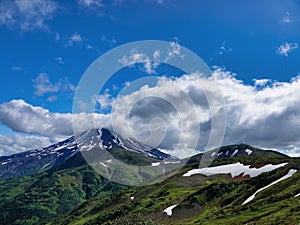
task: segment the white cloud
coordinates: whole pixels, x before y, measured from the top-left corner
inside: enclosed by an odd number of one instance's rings
[[[289,12],[286,12],[284,17],[279,21],[282,23],[289,24],[293,22],[292,18]]]
[[[21,71],[23,68],[19,66],[13,66],[11,69],[14,71]]]
[[[55,37],[54,37],[56,41],[59,41],[61,38],[60,34],[57,32],[55,33]]]
[[[46,21],[51,20],[54,14],[58,8],[58,3],[54,1],[50,0],[14,0],[8,1],[10,0],[5,0],[0,2],[0,24],[4,25],[8,27],[13,27],[15,26],[19,28],[24,31],[31,31],[36,29],[47,30],[48,26],[46,25]]]
[[[135,49],[131,50],[131,51],[129,56],[124,56],[118,61],[124,66],[133,66],[134,64],[141,63],[143,64],[143,68],[146,73],[149,74],[156,74],[155,69],[157,66],[157,64],[154,64],[146,54],[142,53]]]
[[[227,42],[225,42],[227,41],[223,42],[220,48],[218,53],[219,55],[223,55],[227,53],[230,53],[232,50],[233,49],[227,46]]]
[[[104,6],[101,0],[78,0],[78,4],[81,6],[86,7],[91,7],[102,8]]]
[[[266,85],[272,81],[269,79],[253,79],[254,83],[256,87],[262,87]]]
[[[49,78],[48,74],[44,73],[40,73],[33,81],[35,90],[35,95],[39,96],[43,96],[47,94],[60,93],[71,93],[75,91],[76,87],[69,82],[68,79],[61,79],[56,82],[57,83],[52,83]]]
[[[104,14],[104,5],[102,1],[103,0],[78,0],[77,3],[79,7],[79,9],[83,10],[85,13],[89,15],[94,14],[98,16],[103,16]]]
[[[63,59],[61,58],[63,57],[58,56],[60,57],[55,57],[55,59],[54,57],[55,61],[59,62],[57,63],[63,65],[64,63]]]
[[[298,43],[292,43],[286,42],[284,43],[278,47],[277,51],[275,52],[279,55],[282,55],[287,57],[289,54],[290,53],[297,49],[298,49],[299,46]]]
[[[181,47],[178,42],[179,42],[179,39],[175,37],[174,40],[175,41],[170,42],[170,45],[171,49],[168,53],[168,55],[164,61],[166,62],[170,59],[176,56],[180,56],[183,57],[181,54]]]
[[[234,74],[217,67],[213,75],[217,80],[225,101],[227,112],[227,126],[224,144],[242,143],[246,143],[261,147],[275,149],[285,149],[287,153],[296,154],[300,155],[300,140],[299,136],[300,128],[300,96],[297,91],[300,90],[300,76],[293,79],[289,82],[281,82],[266,80],[257,80],[254,86],[244,84],[241,80],[236,79]],[[114,121],[120,131],[129,134],[139,137],[146,137],[150,135],[149,123],[153,134],[161,134],[162,130],[166,131],[166,139],[162,143],[160,147],[167,148],[175,148],[178,141],[178,135],[181,130],[181,121],[187,124],[190,124],[190,128],[182,135],[188,144],[194,137],[196,126],[191,126],[199,123],[201,128],[201,132],[199,148],[203,147],[209,135],[210,129],[210,118],[207,104],[196,83],[202,83],[204,88],[202,90],[206,92],[210,92],[209,80],[193,76],[184,76],[180,78],[162,80],[154,87],[145,86],[136,92],[130,95],[121,97],[115,100],[115,110],[116,115]],[[180,89],[189,94],[194,103],[199,113],[200,118],[190,114],[191,106],[185,105],[183,96],[178,94]],[[180,117],[176,116],[175,109],[160,99],[166,99],[176,102],[180,102],[183,108]],[[133,130],[131,134],[128,130],[126,112],[130,112],[130,123]],[[151,120],[155,118],[161,118],[151,125]],[[262,89],[257,88],[258,85],[265,85],[270,84]],[[159,98],[145,98],[148,96],[155,96]],[[188,145],[184,147],[188,149]]]
[[[8,136],[0,135],[0,156],[14,154],[34,149],[48,146],[52,144],[62,140],[63,139],[57,138],[52,138],[41,136],[35,136],[31,135],[31,136],[26,135],[22,135],[16,134],[17,135]]]
[[[104,110],[109,109],[112,105],[114,100],[109,93],[105,93],[101,95],[99,95],[96,97],[96,101],[100,106],[100,110]]]
[[[116,44],[117,42],[115,38],[113,37],[109,38],[104,35],[102,35],[101,40],[107,43],[111,46]]]
[[[67,47],[71,46],[77,43],[81,43],[83,40],[80,34],[76,32],[72,34],[69,38],[68,42],[66,46]]]
[[[155,69],[159,66],[160,62],[164,62],[166,63],[172,58],[178,56],[183,57],[183,55],[181,55],[181,47],[178,42],[178,38],[174,38],[174,41],[170,42],[170,49],[166,55],[162,56],[160,51],[159,50],[155,50],[151,55],[148,55],[142,52],[138,51],[138,49],[133,49],[130,51],[130,55],[125,55],[118,61],[124,66],[134,66],[134,64],[138,64],[139,63],[143,65],[142,69],[148,74],[156,74],[156,73]]]
[[[173,150],[169,152],[178,156],[186,155],[191,146],[200,125],[200,140],[198,144],[198,149],[205,147],[211,131],[211,122],[209,106],[203,92],[214,94],[213,87],[215,79],[223,95],[227,113],[226,132],[223,144],[245,143],[264,148],[281,150],[290,155],[300,155],[300,97],[299,93],[300,87],[300,75],[294,78],[289,82],[281,82],[264,79],[256,80],[253,86],[235,78],[235,75],[221,68],[215,68],[212,78],[204,78],[197,74],[186,75],[176,78],[159,78],[157,85],[150,87],[146,85],[128,95],[122,96],[114,99],[108,94],[97,100],[108,108],[114,102],[114,113],[111,120],[111,114],[76,114],[76,125],[82,130],[93,128],[96,118],[96,127],[111,127],[111,121],[118,134],[139,139],[149,144],[159,144],[160,148]],[[26,133],[37,134],[48,137],[65,136],[72,135],[72,114],[53,113],[41,107],[35,107],[21,100],[14,100],[0,105],[0,121],[15,131]],[[180,134],[184,144],[178,147]],[[187,101],[187,95],[193,103]],[[174,108],[177,103],[179,111]],[[195,106],[196,114],[192,113]],[[258,85],[265,87],[258,89]],[[198,88],[200,83],[202,88]],[[172,152],[175,148],[176,152]]]
[[[22,100],[12,100],[12,101],[4,103],[0,105],[0,121],[5,125],[15,131],[30,134],[36,134],[51,138],[56,137],[65,137],[73,135],[73,130],[72,121],[74,116],[77,123],[76,126],[78,130],[85,131],[89,129],[94,128],[94,124],[95,120],[100,124],[105,127],[109,121],[109,116],[98,114],[86,114],[84,113],[72,115],[71,113],[53,113],[48,110],[41,107],[33,106],[29,104]]]

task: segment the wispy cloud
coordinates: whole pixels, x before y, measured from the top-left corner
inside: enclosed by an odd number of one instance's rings
[[[143,65],[142,69],[148,74],[156,74],[156,73],[155,69],[159,66],[160,62],[164,62],[166,63],[171,59],[174,57],[178,56],[183,57],[181,54],[181,47],[178,42],[178,38],[174,38],[176,39],[170,43],[170,48],[167,53],[162,56],[160,51],[156,50],[150,55],[144,54],[146,53],[141,52],[137,49],[133,49],[130,51],[130,55],[126,55],[122,57],[119,61],[123,66],[134,66],[134,64],[138,64],[139,63]]]
[[[55,34],[54,40],[55,38],[55,41],[59,41],[61,38],[60,34],[57,32]]]
[[[132,66],[135,64],[139,63],[143,64],[143,68],[146,73],[149,74],[154,74],[156,73],[155,70],[156,67],[147,55],[135,49],[131,50],[131,51],[129,56],[124,56],[118,61],[124,66]]]
[[[284,43],[278,47],[277,51],[275,52],[279,55],[282,55],[287,57],[289,54],[290,53],[294,51],[299,47],[298,43],[294,43],[286,42]]]
[[[282,23],[289,24],[293,22],[293,18],[291,16],[289,12],[286,12],[284,17],[281,17],[283,18],[279,21]]]
[[[0,2],[0,25],[4,25],[11,28],[14,27],[18,27],[24,31],[31,31],[36,29],[47,30],[48,28],[46,22],[52,19],[54,15],[58,8],[58,3],[54,1],[50,0],[5,0]]]
[[[92,7],[101,8],[105,5],[103,5],[102,0],[78,0],[78,5],[85,7]]]
[[[99,16],[103,16],[104,14],[104,5],[102,1],[103,0],[78,0],[77,3],[79,7],[79,9],[83,10],[85,12],[90,15],[93,14]]]
[[[35,90],[35,95],[39,96],[43,96],[47,94],[62,93],[67,93],[74,92],[76,88],[75,87],[75,86],[70,83],[67,78],[58,80],[56,83],[52,83],[49,78],[48,74],[44,73],[40,73],[33,81]],[[49,99],[47,100],[53,101],[54,99],[53,94],[52,97]]]
[[[14,71],[21,71],[23,68],[19,66],[13,66],[11,69]]]
[[[63,57],[58,56],[60,57],[56,57],[53,59],[59,63],[57,64],[59,64],[63,65],[64,63],[63,59],[61,58]]]
[[[61,138],[51,138],[42,136],[28,135],[23,135],[17,134],[12,136],[8,136],[0,135],[0,156],[14,154],[28,150],[44,147],[48,146],[52,144],[62,140]]]
[[[83,40],[80,34],[76,32],[74,33],[69,37],[68,44],[66,45],[70,46],[74,45],[76,43],[81,43]]]
[[[101,40],[107,43],[111,46],[115,45],[117,42],[115,38],[114,37],[108,38],[107,36],[103,35],[102,34]]]
[[[221,46],[218,53],[219,55],[223,55],[227,53],[230,53],[232,50],[233,49],[228,46],[226,41],[224,41]]]

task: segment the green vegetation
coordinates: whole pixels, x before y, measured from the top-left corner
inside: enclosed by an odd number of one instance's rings
[[[300,171],[300,158],[289,158],[273,152],[264,152],[260,154],[256,152],[255,156],[247,157],[240,156],[223,158],[215,160],[212,165],[218,165],[239,162],[249,165],[261,166],[269,163],[276,164],[284,162],[289,162],[286,166],[254,178],[240,177],[232,179],[230,175],[224,174],[206,177],[201,175],[196,175],[189,177],[181,176],[187,171],[199,165],[199,157],[195,156],[193,161],[188,164],[170,178],[159,183],[142,187],[128,187],[113,183],[102,177],[88,166],[83,164],[80,158],[71,159],[63,164],[40,174],[13,179],[0,181],[0,224],[19,224],[78,225],[83,224],[87,225],[100,224],[106,225],[117,224],[139,224],[143,225],[166,224],[237,224],[297,224],[300,220],[300,197],[293,197],[300,192],[300,172],[285,180],[257,194],[254,200],[245,205],[241,204],[257,190],[285,175],[291,168]],[[120,160],[135,164],[148,164],[153,161],[145,156],[139,155],[125,154],[119,149],[114,149],[114,153],[119,154]],[[171,217],[162,211],[173,204],[177,204]]]

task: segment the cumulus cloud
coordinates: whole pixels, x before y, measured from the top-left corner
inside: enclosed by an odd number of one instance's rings
[[[29,0],[31,1],[25,0],[5,0],[0,2],[0,24],[4,25],[8,27],[13,27],[15,26],[19,28],[24,31],[31,31],[36,29],[47,30],[48,28],[46,22],[52,19],[54,14],[58,8],[58,3],[54,1],[50,0]]]
[[[290,53],[294,51],[299,47],[298,43],[294,43],[286,42],[284,43],[278,47],[277,51],[275,52],[279,55],[282,55],[287,57],[289,54]]]
[[[47,94],[51,94],[60,92],[64,92],[67,93],[75,91],[75,86],[70,83],[67,78],[58,80],[56,83],[52,83],[49,78],[48,74],[44,73],[40,73],[33,81],[35,90],[35,95],[39,96],[43,96]]]
[[[48,146],[54,143],[61,141],[63,139],[57,138],[52,138],[41,136],[33,136],[23,135],[15,134],[17,135],[8,136],[0,135],[0,156],[7,155],[15,154],[29,150]]]
[[[234,74],[217,67],[212,76],[216,79],[223,96],[227,113],[226,132],[223,144],[246,143],[265,148],[276,149],[280,150],[284,149],[294,155],[300,154],[300,139],[298,134],[300,131],[300,96],[298,93],[300,86],[300,76],[294,78],[289,82],[282,82],[266,80],[256,80],[255,85],[244,84],[243,81],[236,79]],[[209,92],[209,79],[198,76],[187,75],[182,77],[174,79],[161,79],[155,87],[151,87],[145,86],[136,92],[127,96],[123,96],[115,100],[114,110],[116,114],[113,118],[114,125],[122,132],[144,139],[149,144],[153,141],[161,140],[161,137],[165,137],[159,147],[170,149],[176,149],[183,123],[188,127],[182,134],[187,146],[182,146],[185,150],[192,146],[187,145],[195,138],[197,126],[195,125],[200,124],[200,139],[197,148],[202,150],[205,145],[211,129],[211,118],[208,104],[197,84],[202,83],[202,92],[206,93]],[[196,107],[198,116],[191,113],[191,105],[183,99],[184,94],[178,94],[181,89],[184,93],[188,93],[193,102],[193,106]],[[171,105],[167,102],[180,102],[181,108],[180,113]],[[145,137],[157,134],[154,139],[146,140]],[[128,118],[132,131],[129,133],[127,123]],[[125,112],[129,112],[127,117]],[[184,153],[177,152],[179,155]],[[260,84],[260,88],[256,87]]]
[[[256,80],[253,85],[247,84],[236,78],[235,74],[220,68],[215,68],[212,77],[206,78],[197,73],[173,78],[162,77],[158,79],[157,84],[151,87],[146,85],[127,95],[119,96],[113,99],[108,93],[97,101],[106,107],[113,106],[113,114],[98,113],[88,114],[82,113],[75,116],[76,124],[82,131],[94,127],[94,120],[97,127],[113,127],[116,132],[126,137],[134,138],[151,145],[170,150],[169,152],[180,157],[191,154],[191,150],[195,141],[198,150],[205,150],[210,133],[214,129],[219,129],[218,124],[214,127],[211,120],[212,112],[206,96],[215,94],[214,88],[216,84],[220,90],[224,99],[227,114],[226,125],[226,132],[224,137],[223,144],[245,143],[264,148],[277,149],[294,156],[300,154],[300,96],[298,92],[300,88],[300,75],[295,77],[289,82],[281,82],[264,79]],[[33,134],[37,134],[47,137],[65,136],[72,135],[72,114],[53,113],[43,108],[33,106],[21,100],[14,100],[0,105],[0,121],[15,131]],[[200,130],[199,141],[197,134]]]
[[[106,122],[109,121],[109,117],[107,115],[95,114],[84,114],[86,113],[76,114],[72,115],[71,113],[53,113],[48,110],[41,107],[33,106],[29,104],[22,100],[12,100],[12,101],[4,103],[0,105],[0,121],[5,125],[15,131],[30,134],[36,134],[41,135],[47,137],[65,137],[73,135],[73,129],[72,120],[75,119],[77,123],[76,128],[77,130],[84,131],[94,128],[94,124],[95,120],[104,127],[108,127]]]

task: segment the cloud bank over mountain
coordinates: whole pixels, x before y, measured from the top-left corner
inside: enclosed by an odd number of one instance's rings
[[[15,131],[27,134],[25,143],[15,142],[15,151],[21,151],[35,147],[38,139],[44,140],[40,143],[48,144],[53,140],[64,138],[73,134],[72,121],[74,117],[78,127],[83,130],[98,127],[113,127],[122,134],[142,140],[148,144],[157,145],[164,149],[176,150],[176,155],[183,155],[193,148],[192,144],[195,139],[200,128],[200,136],[197,149],[205,149],[211,130],[211,112],[204,93],[210,92],[212,83],[217,84],[223,96],[226,110],[226,131],[223,144],[245,143],[261,147],[281,150],[290,155],[300,155],[300,149],[300,96],[298,92],[300,88],[300,80],[299,76],[294,77],[290,82],[266,81],[255,80],[253,85],[246,84],[240,80],[232,73],[221,68],[216,68],[211,78],[204,78],[197,74],[193,74],[172,78],[162,77],[158,79],[157,85],[153,87],[145,86],[127,95],[110,100],[114,109],[114,115],[97,113],[89,114],[84,113],[73,115],[69,113],[55,113],[41,107],[33,106],[23,100],[13,100],[0,105],[0,122]],[[11,154],[14,150],[3,143],[0,150],[2,154]],[[179,110],[174,106],[173,102],[179,102],[181,106]],[[2,136],[0,141],[4,143],[7,138]],[[180,137],[182,141],[186,145],[179,145]],[[36,138],[30,139],[30,134]],[[187,97],[193,102],[187,101]],[[32,140],[32,145],[28,144]]]

